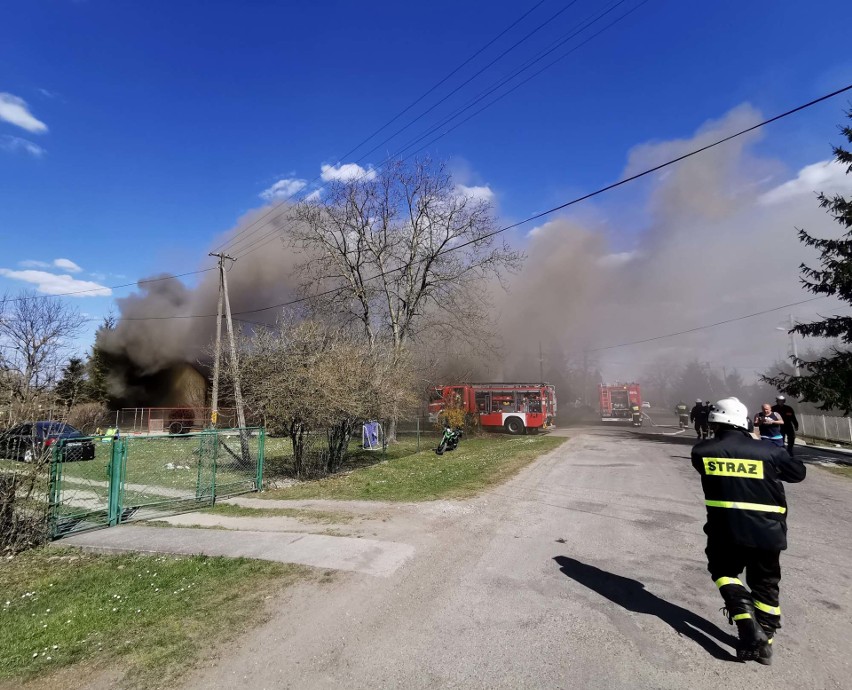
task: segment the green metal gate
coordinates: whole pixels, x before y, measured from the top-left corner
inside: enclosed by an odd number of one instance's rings
[[[213,505],[217,498],[260,490],[262,485],[265,433],[262,428],[212,430],[189,434],[133,436],[107,439],[99,437],[84,440],[95,445],[94,459],[69,461],[62,441],[53,450],[50,477],[50,528],[53,539],[80,531],[116,525],[127,521],[164,516]]]

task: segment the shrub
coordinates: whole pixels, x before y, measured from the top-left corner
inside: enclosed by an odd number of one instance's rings
[[[114,422],[114,416],[104,405],[97,403],[82,403],[71,407],[68,413],[67,420],[69,424],[85,434],[93,435],[100,426],[101,428],[111,426]]]

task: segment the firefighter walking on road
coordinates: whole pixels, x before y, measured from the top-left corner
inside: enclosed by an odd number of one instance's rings
[[[783,425],[781,429],[787,449],[791,456],[794,455],[794,447],[796,436],[799,426],[797,418],[794,409],[786,403],[786,398],[782,395],[776,396],[776,404],[770,409],[774,412],[779,413],[783,421]]]
[[[706,416],[705,409],[700,398],[699,397],[691,410],[689,417],[690,422],[694,423],[694,427],[698,438],[700,439],[704,438],[703,431],[703,422]]]
[[[685,429],[688,425],[689,413],[689,409],[686,404],[686,403],[681,400],[677,405],[675,409],[679,421],[679,425],[681,429]]]
[[[785,449],[753,439],[747,432],[749,417],[746,407],[736,397],[718,401],[708,417],[716,437],[697,443],[692,450],[692,465],[700,473],[707,511],[706,525],[708,569],[724,600],[729,622],[738,626],[737,658],[743,661],[753,660],[765,665],[771,664],[773,639],[780,625],[779,584],[781,578],[779,553],[787,547],[787,506],[783,482],[800,482],[805,478],[806,470],[802,462],[792,458]],[[749,591],[738,577],[744,571]]]

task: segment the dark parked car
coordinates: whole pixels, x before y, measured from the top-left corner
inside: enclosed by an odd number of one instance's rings
[[[71,426],[62,422],[52,421],[37,421],[24,423],[0,433],[0,457],[28,462],[40,459],[46,455],[50,447],[62,440],[62,461],[68,462],[95,459],[95,446],[93,441]]]

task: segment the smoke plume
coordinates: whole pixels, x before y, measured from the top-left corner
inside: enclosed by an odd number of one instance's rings
[[[202,274],[198,285],[191,288],[176,278],[140,283],[138,293],[116,300],[120,315],[115,329],[99,331],[97,343],[110,360],[109,392],[118,404],[127,406],[176,404],[163,399],[173,397],[169,392],[188,364],[206,371],[215,333],[219,278],[217,269]],[[288,301],[296,296],[298,281],[294,269],[296,263],[293,253],[277,237],[270,241],[269,231],[284,224],[277,212],[264,217],[270,208],[264,207],[245,215],[221,240],[234,241],[230,253],[238,258],[236,262],[227,262],[229,294],[235,329],[250,327],[255,324],[273,324],[281,313],[281,308],[254,310]],[[211,264],[216,260],[211,257],[207,263]]]
[[[746,379],[786,356],[787,335],[775,329],[787,323],[789,312],[802,322],[837,309],[840,303],[828,299],[688,334],[625,347],[598,349],[673,333],[807,299],[799,281],[799,264],[815,262],[816,256],[798,241],[795,227],[805,227],[815,234],[838,236],[839,227],[818,207],[814,192],[835,190],[845,184],[842,166],[826,161],[808,167],[792,179],[781,163],[755,152],[761,135],[754,132],[664,170],[644,187],[644,202],[632,227],[606,219],[623,217],[616,198],[597,207],[594,225],[569,216],[556,219],[529,231],[526,265],[498,306],[510,377],[538,377],[537,341],[544,341],[556,355],[588,352],[609,379],[637,380],[648,363],[663,361],[672,366],[695,359],[729,371],[738,369]],[[751,106],[739,106],[720,119],[706,123],[689,139],[642,144],[630,151],[623,176],[631,175],[704,145],[763,119]]]
[[[585,357],[609,379],[638,379],[647,364],[662,361],[674,366],[693,359],[740,372],[747,379],[786,354],[787,335],[775,329],[793,314],[801,321],[837,310],[838,302],[824,300],[712,328],[638,345],[613,348],[609,346],[658,337],[809,298],[799,284],[799,264],[816,259],[796,238],[796,226],[822,236],[837,236],[839,228],[817,205],[814,192],[849,188],[840,166],[824,160],[795,173],[759,151],[761,131],[740,138],[671,167],[621,193],[534,227],[521,239],[528,258],[519,274],[507,277],[508,291],[492,285],[493,317],[501,344],[499,357],[468,352],[464,358],[450,347],[444,371],[457,371],[463,358],[472,376],[499,379],[538,379],[541,370],[558,371]],[[117,301],[122,315],[115,331],[102,333],[98,344],[124,364],[112,381],[115,395],[129,399],[129,381],[161,374],[180,363],[202,361],[213,335],[215,318],[135,320],[164,315],[216,314],[217,273],[206,273],[196,288],[189,288],[175,279],[141,285],[139,293]],[[299,259],[277,239],[239,259],[228,274],[233,310],[240,318],[272,324],[279,312],[272,310],[242,315],[238,313],[285,301],[296,295],[298,282],[293,269]],[[622,175],[630,175],[706,144],[763,119],[755,109],[745,104],[700,127],[691,138],[639,144],[629,152]],[[262,208],[247,216],[230,232],[232,238],[267,210]],[[547,364],[538,362],[540,346]]]

